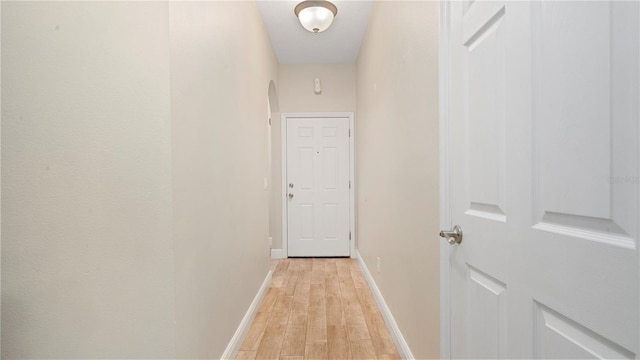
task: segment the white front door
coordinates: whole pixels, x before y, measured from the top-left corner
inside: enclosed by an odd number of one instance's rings
[[[460,224],[463,232],[462,242],[449,247],[451,354],[452,358],[637,358],[639,351],[639,262],[638,251],[640,184],[640,3],[636,1],[551,1],[517,2],[467,1],[449,3],[449,47],[450,51],[448,151],[449,155],[451,225]]]
[[[286,191],[287,189],[288,256],[294,257],[350,256],[350,196],[349,132],[350,122],[348,117],[343,118],[287,118]]]

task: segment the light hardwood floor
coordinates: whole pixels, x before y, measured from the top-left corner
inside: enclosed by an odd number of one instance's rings
[[[285,359],[289,360],[318,359],[401,359],[369,289],[369,287],[355,259],[285,259],[272,262],[273,279],[236,359]]]

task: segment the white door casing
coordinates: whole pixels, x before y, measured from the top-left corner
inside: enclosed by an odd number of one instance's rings
[[[353,114],[283,114],[283,248],[288,256],[351,256],[353,252],[353,169],[351,128],[353,121]]]
[[[640,4],[636,2],[511,2],[469,1],[443,3],[444,26],[443,39],[449,60],[443,75],[443,139],[446,147],[442,170],[447,171],[448,186],[442,186],[444,219],[450,213],[449,227],[459,223],[464,231],[462,243],[444,249],[449,261],[443,263],[443,289],[449,289],[443,320],[444,345],[450,342],[450,355],[454,358],[637,358],[639,350],[639,290],[640,176]]]

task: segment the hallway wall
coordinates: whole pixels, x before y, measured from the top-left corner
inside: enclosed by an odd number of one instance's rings
[[[174,269],[172,234],[171,126],[170,122],[168,4],[161,2],[2,2],[2,358],[175,358]]]
[[[338,112],[355,111],[356,105],[356,64],[281,64],[279,68],[280,112]],[[314,78],[320,78],[322,89],[321,94],[314,94]]]
[[[356,64],[279,64],[279,89],[280,109],[282,113],[305,112],[356,112]],[[273,159],[272,182],[274,186],[272,193],[271,222],[274,249],[282,249],[282,193],[281,189],[282,169],[282,159],[281,120],[279,114],[273,119],[272,138],[272,155]],[[321,79],[322,93],[318,95],[314,93],[314,78]]]
[[[255,2],[2,2],[2,358],[152,358],[219,358],[269,270],[267,193],[262,187],[267,171],[267,122],[264,105],[270,79],[277,80],[277,63]]]
[[[172,158],[176,284],[177,351],[180,358],[219,358],[235,331],[269,270],[268,219],[267,191],[262,188],[267,173],[267,128],[266,101],[270,80],[277,80],[277,62],[255,3],[246,1],[214,2],[171,2],[171,109],[173,154]]]
[[[357,207],[358,212],[357,235],[359,251],[372,274],[413,353],[416,358],[439,358],[439,236],[438,65],[438,2],[388,1],[376,2],[357,62],[357,115],[356,119],[357,173]],[[376,272],[378,256],[381,263],[381,272]]]

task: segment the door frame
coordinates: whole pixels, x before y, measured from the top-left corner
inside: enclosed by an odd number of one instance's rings
[[[281,187],[282,191],[281,195],[282,211],[282,249],[284,258],[288,258],[288,212],[287,189],[287,123],[289,118],[306,118],[310,119],[317,118],[348,118],[349,122],[350,135],[349,140],[349,177],[351,185],[349,192],[349,223],[351,235],[350,244],[350,257],[354,259],[355,255],[356,229],[355,231],[355,189],[356,185],[355,178],[355,124],[353,112],[311,112],[307,113],[281,113],[281,145],[282,167]]]
[[[441,229],[452,229],[450,207],[450,162],[449,139],[449,106],[450,88],[449,84],[450,64],[450,1],[440,1],[439,6],[439,110],[439,140],[440,162],[439,166],[440,198],[439,210],[440,214],[439,224]],[[451,359],[451,336],[450,279],[450,255],[451,247],[448,242],[438,238],[440,244],[440,359]]]

